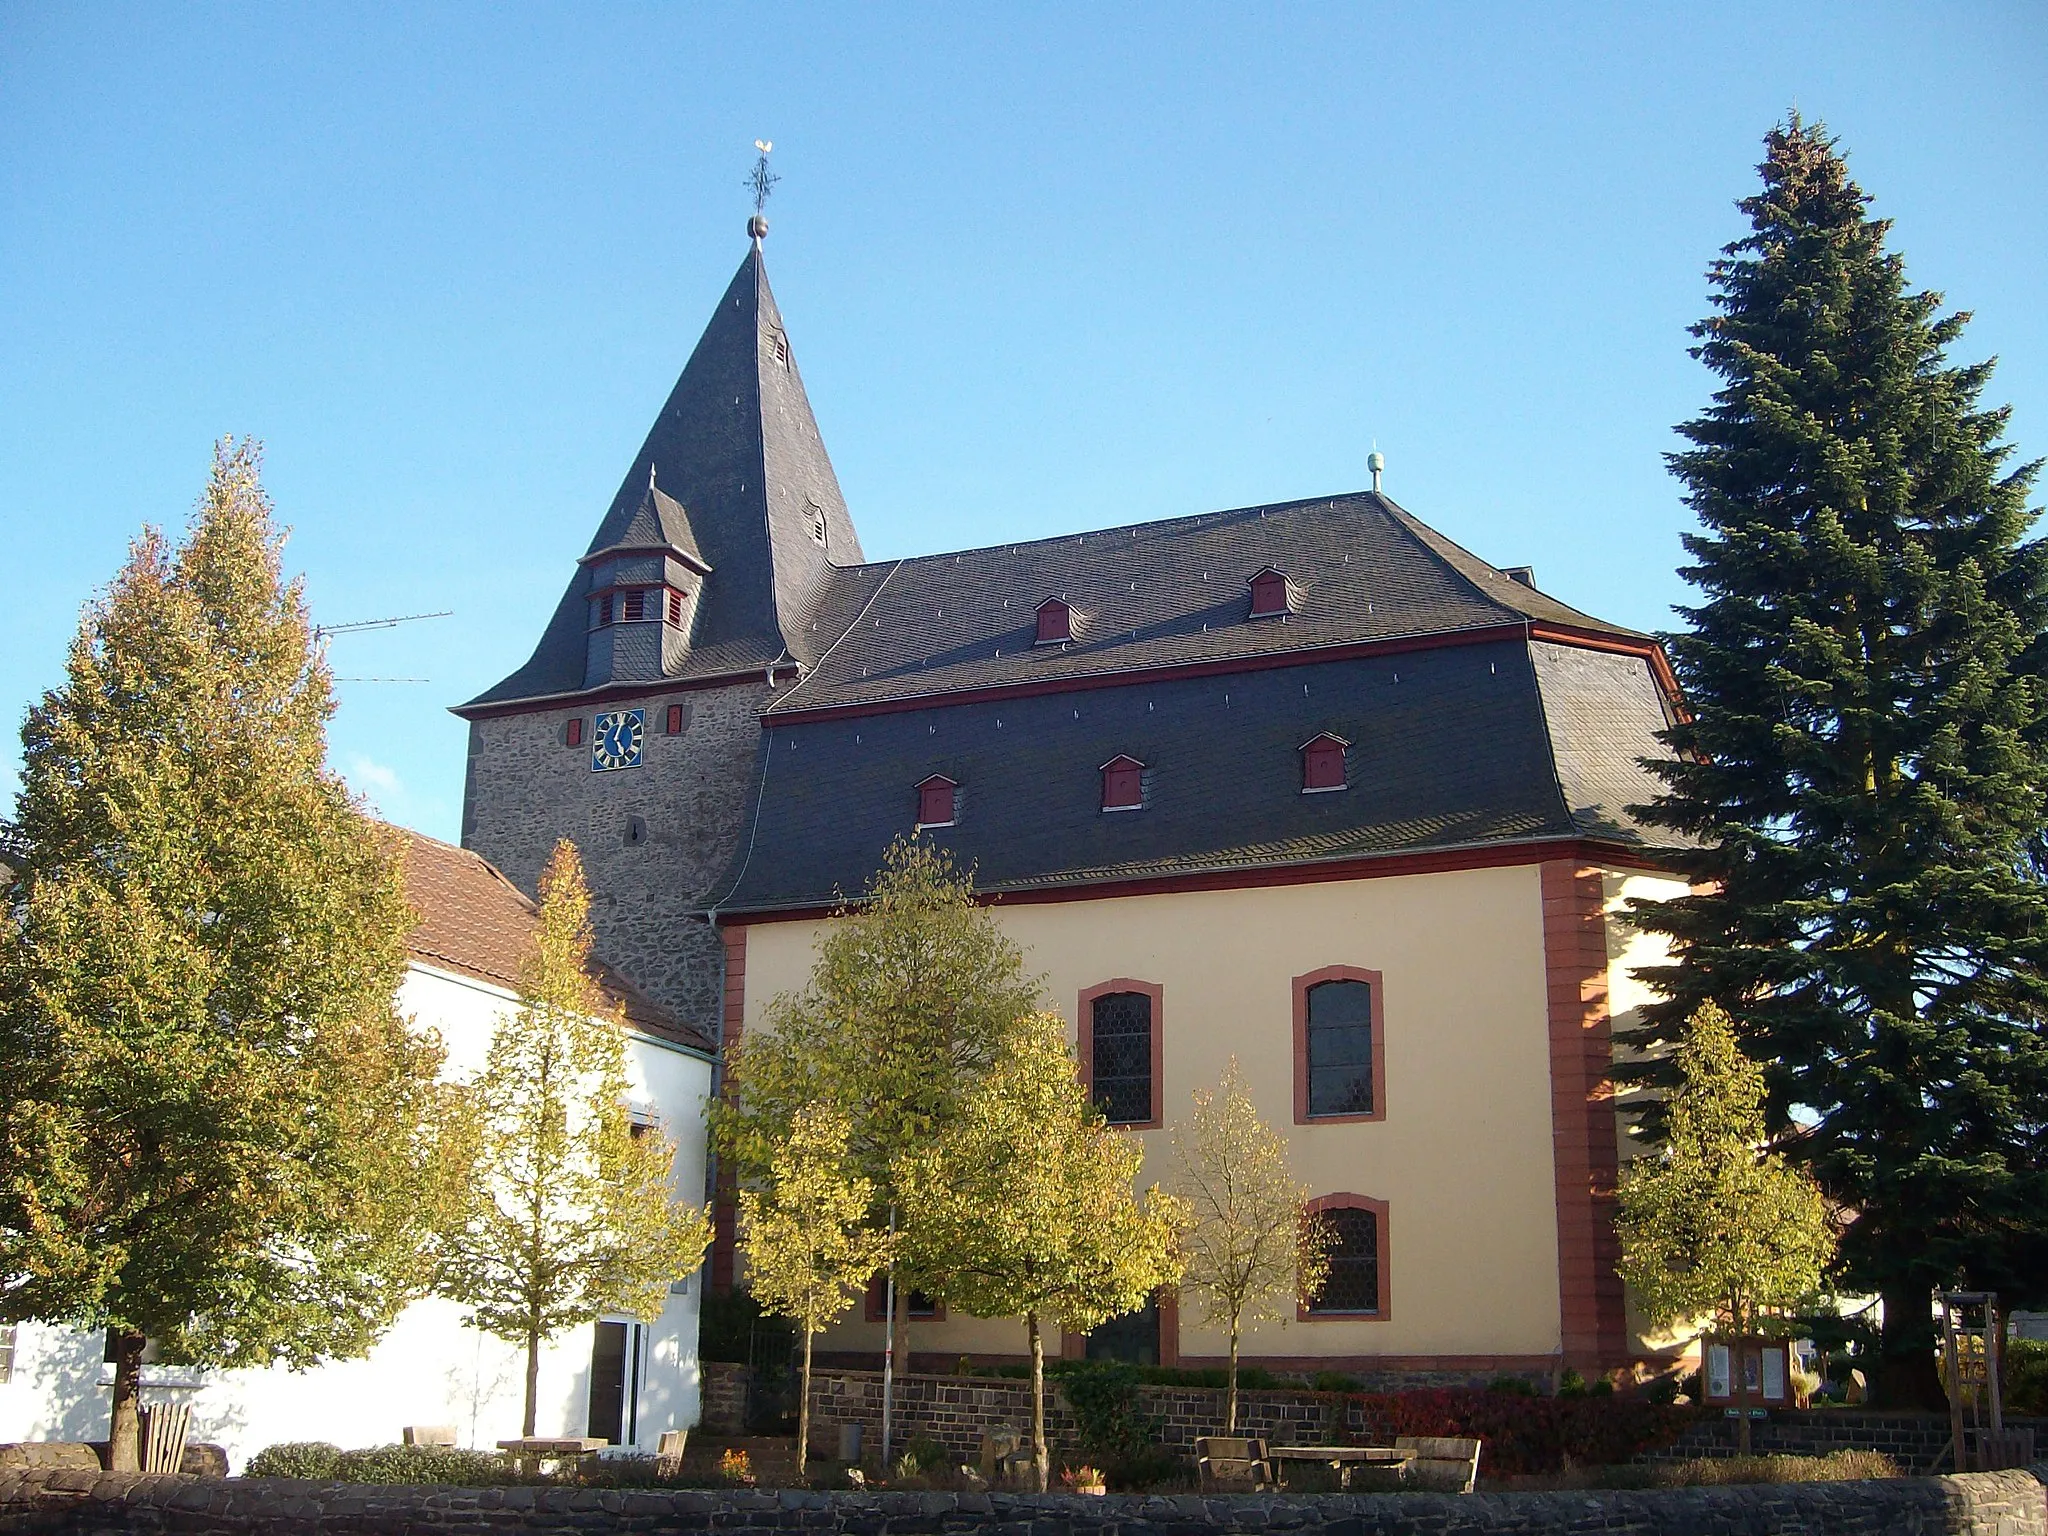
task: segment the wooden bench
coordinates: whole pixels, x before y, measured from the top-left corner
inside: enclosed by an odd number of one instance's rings
[[[1204,1492],[1258,1492],[1271,1486],[1273,1478],[1265,1440],[1254,1437],[1197,1437],[1195,1445],[1200,1490]]]
[[[1401,1436],[1395,1439],[1395,1448],[1412,1453],[1414,1459],[1408,1464],[1407,1475],[1413,1486],[1469,1494],[1475,1491],[1482,1441],[1478,1438]]]

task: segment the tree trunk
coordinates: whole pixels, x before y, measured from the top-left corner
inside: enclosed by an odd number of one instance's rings
[[[540,1335],[537,1327],[529,1326],[526,1339],[526,1361],[523,1416],[521,1433],[523,1437],[532,1437],[536,1434],[538,1366],[539,1362]]]
[[[804,1331],[795,1465],[797,1482],[801,1483],[805,1477],[810,1419],[810,1400],[814,1333],[807,1322]]]
[[[140,1373],[147,1338],[140,1332],[120,1332],[113,1336],[115,1371],[111,1407],[109,1469],[115,1471],[140,1471],[139,1389]]]
[[[1225,1435],[1235,1435],[1238,1407],[1239,1345],[1239,1319],[1233,1314],[1230,1325],[1227,1376],[1226,1415]]]
[[[1031,1430],[1036,1491],[1043,1493],[1049,1487],[1049,1452],[1046,1438],[1044,1400],[1044,1343],[1037,1311],[1026,1313],[1031,1356],[1032,1412]]]
[[[1890,1410],[1907,1409],[1946,1411],[1947,1400],[1936,1358],[1936,1341],[1928,1290],[1908,1288],[1895,1292],[1887,1290],[1883,1296],[1883,1327],[1875,1390],[1875,1406]]]

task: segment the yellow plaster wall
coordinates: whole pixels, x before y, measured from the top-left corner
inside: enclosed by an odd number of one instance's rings
[[[1559,1348],[1559,1297],[1546,1000],[1539,873],[1534,865],[1333,883],[998,907],[994,910],[1072,1030],[1080,990],[1119,976],[1161,984],[1163,1102],[1168,1123],[1188,1113],[1192,1089],[1214,1085],[1236,1054],[1263,1117],[1292,1135],[1295,1173],[1317,1193],[1345,1191],[1389,1201],[1390,1307],[1387,1319],[1262,1325],[1245,1344],[1250,1356],[1545,1355]],[[1336,963],[1384,973],[1385,1119],[1379,1122],[1294,1127],[1291,978]],[[760,1028],[773,995],[802,985],[812,964],[816,922],[753,925],[746,953],[745,1029]],[[951,1318],[911,1330],[916,1351],[1021,1353],[1024,1330],[1013,1322]],[[880,1349],[881,1326],[849,1321],[820,1339],[821,1349]],[[1222,1355],[1225,1339],[1182,1315],[1181,1356]],[[1171,1180],[1168,1131],[1146,1132],[1145,1180]]]

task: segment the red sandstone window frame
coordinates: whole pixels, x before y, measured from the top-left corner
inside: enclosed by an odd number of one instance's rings
[[[1307,794],[1341,791],[1348,788],[1348,741],[1332,732],[1323,732],[1303,743],[1298,749],[1301,759],[1302,793]],[[1331,763],[1334,762],[1334,780],[1331,775]]]
[[[918,795],[917,828],[951,827],[956,824],[958,809],[958,783],[943,774],[934,774],[921,781],[915,786]],[[943,818],[930,814],[941,808],[945,811]],[[943,792],[943,808],[938,802]]]
[[[665,734],[673,736],[681,734],[683,730],[684,707],[680,704],[672,703],[665,708]]]
[[[564,724],[562,732],[562,744],[568,748],[577,748],[583,744],[583,721],[580,716],[568,719]]]
[[[1059,597],[1048,597],[1037,606],[1035,614],[1035,645],[1043,646],[1070,642],[1073,637],[1073,618],[1071,606]]]
[[[1311,1310],[1308,1297],[1297,1296],[1296,1318],[1301,1322],[1383,1322],[1391,1319],[1391,1246],[1388,1202],[1350,1192],[1336,1192],[1309,1200],[1304,1209],[1312,1214],[1341,1209],[1360,1209],[1372,1212],[1376,1219],[1377,1254],[1375,1270],[1377,1307],[1370,1311]]]
[[[1100,810],[1105,813],[1141,810],[1145,808],[1144,763],[1126,754],[1119,755],[1100,765]],[[1128,793],[1131,798],[1117,798]]]
[[[1294,1070],[1294,1123],[1300,1127],[1383,1121],[1386,1115],[1384,988],[1380,971],[1345,965],[1331,965],[1292,978],[1292,1027]],[[1372,1040],[1370,1062],[1373,1108],[1369,1113],[1311,1115],[1308,1051],[1308,993],[1314,986],[1333,981],[1360,981],[1370,987]]]
[[[882,1273],[871,1280],[864,1297],[864,1318],[871,1323],[886,1323],[887,1276]],[[930,1312],[906,1312],[908,1321],[920,1323],[945,1321],[947,1315],[944,1300],[933,1300]]]
[[[1110,1122],[1115,1129],[1132,1131],[1158,1129],[1163,1125],[1163,985],[1130,978],[1115,978],[1084,988],[1079,994],[1076,1017],[1077,1058],[1083,1091],[1092,1100],[1093,1078],[1093,1002],[1100,997],[1121,993],[1143,994],[1150,999],[1150,1112],[1145,1120]]]

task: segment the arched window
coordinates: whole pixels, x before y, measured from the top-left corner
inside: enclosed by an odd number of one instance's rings
[[[956,782],[942,775],[934,775],[918,783],[918,825],[922,827],[952,826],[956,818]]]
[[[1296,1124],[1384,1119],[1385,1110],[1381,980],[1378,972],[1336,965],[1293,978]]]
[[[1323,733],[1300,746],[1303,794],[1347,788],[1346,758],[1349,742],[1331,733]]]
[[[1387,1202],[1342,1192],[1311,1200],[1308,1209],[1324,1218],[1332,1238],[1327,1276],[1314,1295],[1300,1298],[1296,1315],[1302,1320],[1331,1318],[1385,1320],[1390,1314]]]
[[[1143,764],[1130,756],[1120,755],[1101,765],[1101,808],[1104,812],[1142,810],[1144,802]]]
[[[1156,984],[1121,978],[1086,989],[1080,997],[1077,1017],[1081,1074],[1094,1104],[1111,1124],[1134,1128],[1154,1127],[1161,1123],[1161,1087],[1160,1060],[1162,988]]]
[[[1047,598],[1037,607],[1035,644],[1046,645],[1066,642],[1072,639],[1072,610],[1067,603],[1057,598]]]
[[[1256,619],[1284,615],[1291,610],[1291,593],[1286,575],[1271,567],[1266,567],[1249,578],[1251,599],[1249,617]]]

